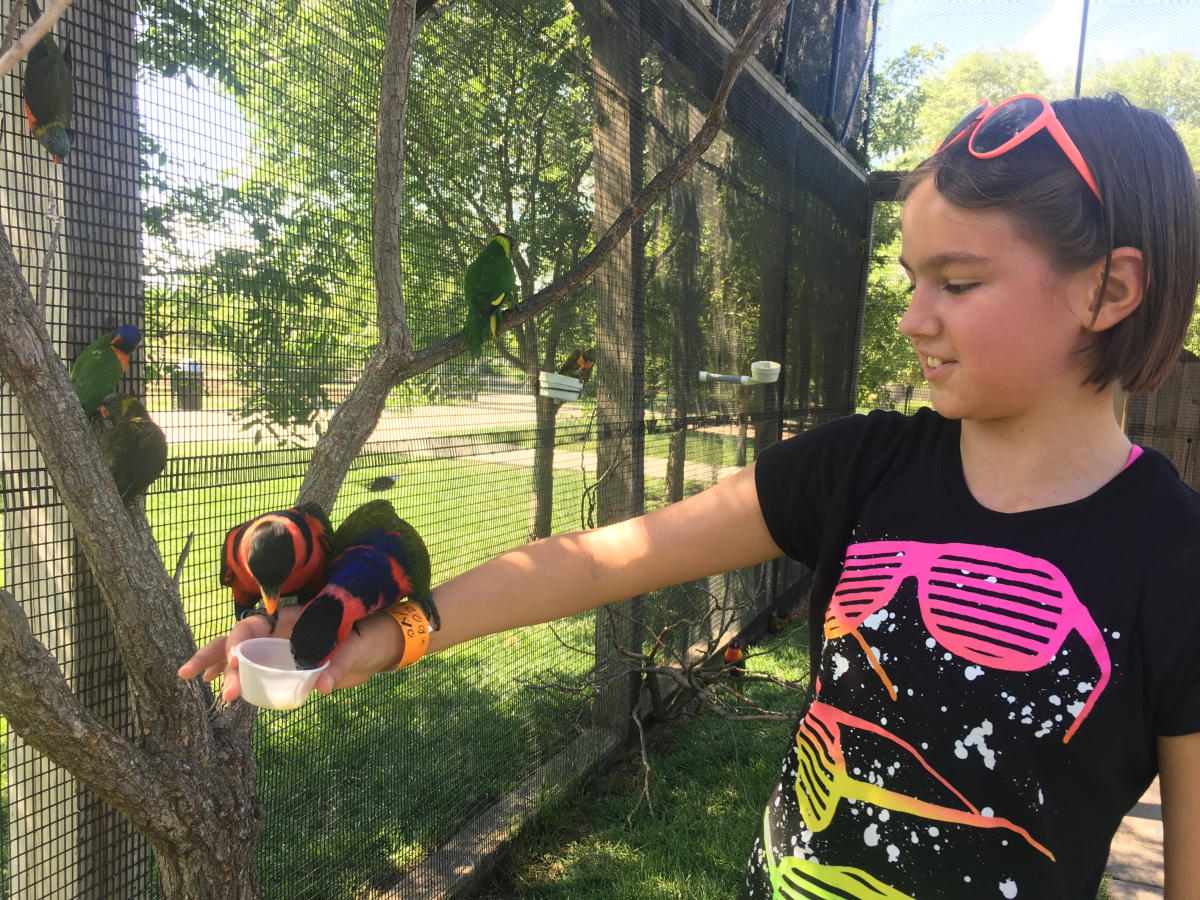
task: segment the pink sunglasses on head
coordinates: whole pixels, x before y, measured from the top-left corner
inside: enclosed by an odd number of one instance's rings
[[[1018,146],[1040,131],[1047,130],[1103,206],[1101,195],[1091,171],[1079,150],[1058,119],[1049,102],[1035,94],[1020,94],[1009,98],[994,106],[985,100],[960,121],[934,151],[936,155],[965,136],[969,152],[978,159],[988,159],[1000,156]]]

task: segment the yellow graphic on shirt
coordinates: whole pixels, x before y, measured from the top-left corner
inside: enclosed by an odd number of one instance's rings
[[[944,778],[930,766],[914,747],[880,726],[840,710],[815,699],[796,733],[797,756],[796,797],[805,825],[815,833],[824,830],[832,820],[838,803],[842,798],[873,804],[879,807],[934,820],[980,828],[1003,828],[1018,834],[1034,848],[1054,861],[1054,855],[1025,829],[1002,817],[984,815]],[[906,751],[935,779],[961,802],[965,809],[958,809],[908,796],[853,777],[848,771],[842,745],[842,727],[861,729],[877,735]]]
[[[849,897],[859,900],[913,900],[915,899],[885,884],[867,873],[852,867],[823,865],[794,856],[787,856],[776,862],[774,856],[768,808],[764,813],[764,835],[765,853],[772,890],[772,900],[845,900]]]

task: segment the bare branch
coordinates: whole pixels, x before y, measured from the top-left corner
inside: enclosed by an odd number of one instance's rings
[[[43,13],[0,57],[0,78],[8,74],[38,43],[51,29],[73,0],[49,0]]]

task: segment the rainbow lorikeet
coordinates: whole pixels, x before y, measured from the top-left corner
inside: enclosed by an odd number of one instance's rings
[[[138,398],[121,394],[111,394],[99,404],[101,415],[115,425],[101,437],[100,448],[104,462],[111,472],[123,502],[128,504],[139,498],[165,468],[167,457],[167,442],[163,431],[151,420],[145,407]]]
[[[131,355],[141,342],[141,333],[135,325],[125,323],[115,330],[93,340],[76,358],[70,371],[70,378],[86,415],[91,416],[97,411],[101,401],[113,391],[127,368]]]
[[[464,280],[464,293],[469,307],[463,331],[464,342],[472,359],[480,359],[484,342],[490,339],[494,342],[499,327],[503,320],[503,311],[516,307],[516,274],[511,259],[511,237],[500,232],[489,239],[474,260],[468,265]]]
[[[222,558],[221,583],[232,588],[238,620],[254,612],[260,595],[268,617],[273,626],[281,595],[298,594],[303,603],[323,588],[330,551],[329,536],[332,529],[325,512],[313,502],[302,506],[263,514],[231,529],[225,539]]]
[[[558,374],[573,377],[585,382],[588,378],[595,363],[596,354],[594,347],[585,349],[580,345],[569,355],[558,371]]]
[[[740,638],[732,638],[727,646],[723,657],[726,669],[731,678],[732,683],[736,689],[740,690],[744,673],[744,654],[741,648]]]
[[[415,528],[399,517],[389,500],[374,500],[360,507],[350,514],[334,534],[331,543],[332,556],[324,588],[305,608],[292,630],[291,651],[299,668],[316,668],[340,646],[356,623],[370,613],[387,608],[407,598],[418,604],[426,614],[435,629],[441,625],[430,591],[431,568],[427,548]]]
[[[25,67],[23,91],[23,105],[30,130],[34,137],[50,154],[56,163],[60,163],[68,155],[71,145],[69,126],[72,109],[73,95],[69,53],[61,50],[52,36],[48,34],[30,51]],[[30,14],[35,20],[42,14],[35,0],[26,0]]]

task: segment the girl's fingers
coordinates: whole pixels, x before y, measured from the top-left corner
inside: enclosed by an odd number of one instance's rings
[[[189,680],[203,673],[206,681],[210,681],[224,668],[226,656],[225,651],[226,637],[220,637],[214,639],[199,650],[180,667],[177,673],[181,679]],[[213,674],[209,675],[210,670]]]

